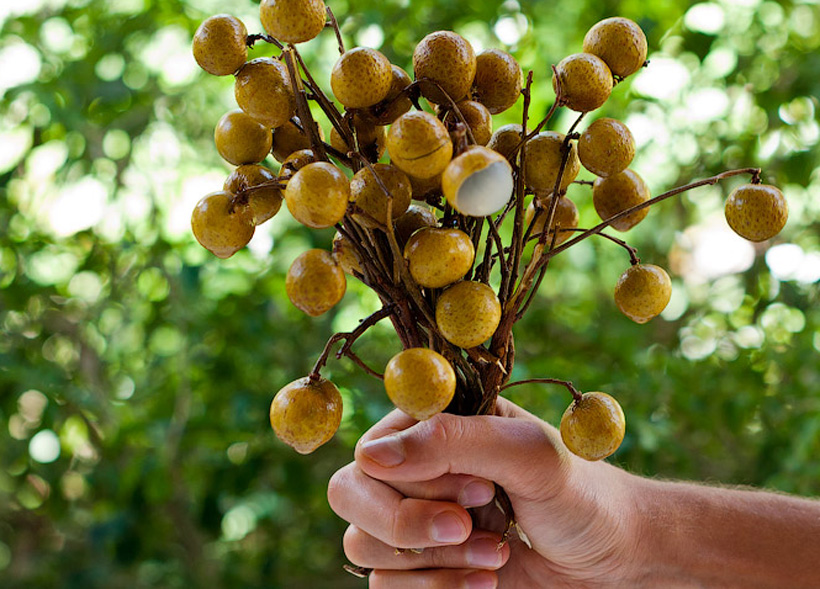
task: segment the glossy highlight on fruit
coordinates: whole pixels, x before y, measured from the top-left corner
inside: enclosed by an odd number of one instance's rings
[[[460,279],[471,269],[475,256],[475,250],[472,242],[467,234],[457,228],[439,228],[432,227],[420,229],[411,236],[404,248],[404,256],[408,263],[409,271],[416,282],[423,287],[432,288],[442,288]]]
[[[421,111],[413,111],[400,116],[390,128],[387,139],[387,147],[393,164],[409,175],[424,179],[434,177],[443,171],[452,158],[453,145],[448,132],[443,123],[431,114]]]
[[[637,323],[642,324],[647,322],[662,312],[666,307],[671,299],[672,289],[671,279],[665,270],[657,265],[649,264],[636,264],[631,266],[620,277],[615,287],[614,294],[614,300],[622,313]]]
[[[270,219],[280,210],[283,198],[282,190],[275,186],[262,186],[262,185],[276,182],[276,178],[271,171],[264,167],[256,164],[250,164],[237,167],[224,183],[223,189],[235,195],[244,193],[252,216],[254,225],[258,225]]]
[[[244,23],[236,17],[224,14],[219,14],[211,17],[202,22],[194,35],[192,48],[194,57],[201,68],[212,75],[221,76],[234,74],[247,61],[248,49],[246,42],[248,33]]]
[[[330,252],[320,249],[311,249],[302,254],[294,260],[286,276],[286,292],[291,302],[302,311],[311,316],[315,317],[323,314],[337,304],[344,296],[346,289],[346,278],[343,270],[335,261]]]
[[[436,323],[443,336],[453,344],[466,349],[480,345],[494,334],[499,324],[501,316],[501,305],[493,289],[485,284],[473,281],[463,281],[455,284],[443,292],[437,302],[435,312]]]
[[[295,100],[287,68],[280,60],[264,57],[249,60],[237,73],[234,90],[235,98],[240,108],[253,118],[269,128],[279,127],[287,123],[294,114],[296,109]]]
[[[301,123],[297,117],[293,117],[292,119],[283,125],[278,127],[273,130],[272,154],[277,161],[283,163],[293,152],[311,148],[310,140],[306,133],[301,129]],[[320,139],[324,140],[324,134],[321,127],[318,127]]]
[[[323,0],[262,0],[260,7],[260,19],[264,28],[271,36],[284,43],[299,43],[308,41],[316,37],[324,28],[326,20],[326,6]]]
[[[524,169],[524,179],[527,187],[537,193],[550,193],[554,191],[561,165],[565,135],[554,131],[543,131],[526,143],[524,147],[526,154]],[[566,190],[580,171],[580,165],[575,144],[570,141],[568,159],[561,178],[560,190]]]
[[[502,209],[511,198],[514,185],[512,168],[507,159],[491,149],[479,145],[465,151],[448,164],[442,177],[442,191],[449,204],[459,212],[465,215],[477,217],[488,216]]]
[[[491,114],[497,114],[503,112],[513,106],[520,96],[522,85],[522,72],[520,66],[513,56],[506,52],[498,49],[493,48],[480,52],[476,58],[476,70],[473,89],[473,94],[476,100],[485,105]]]
[[[583,51],[599,56],[608,65],[613,75],[624,78],[639,70],[646,63],[647,51],[647,41],[645,35],[639,25],[630,19],[619,17],[611,17],[598,22],[587,32],[583,42]]]
[[[428,419],[441,412],[448,406],[454,395],[456,386],[455,374],[451,365],[443,356],[432,350],[425,348],[410,348],[395,355],[388,363],[384,375],[385,392],[396,407],[415,419],[420,421]]]
[[[581,398],[572,402],[563,415],[560,424],[560,431],[563,442],[572,453],[588,461],[596,461],[608,457],[618,449],[625,435],[625,417],[622,409],[614,398],[604,392],[588,392],[582,394]]]
[[[551,245],[553,237],[552,232],[558,226],[559,231],[555,240],[555,246],[562,244],[573,236],[573,232],[560,230],[577,228],[579,223],[579,213],[575,203],[566,196],[562,196],[556,206],[553,221],[546,243]],[[540,207],[541,212],[531,231],[531,236],[539,236],[544,230],[553,197],[549,196]],[[525,221],[527,225],[531,224],[535,218],[536,210],[535,201],[529,204],[525,214]]]
[[[557,94],[560,81],[561,102],[570,109],[579,112],[588,112],[596,109],[603,105],[610,96],[613,86],[613,79],[612,74],[605,62],[597,56],[587,53],[577,53],[569,56],[560,61],[556,67],[557,75],[553,74],[553,87]]]
[[[350,184],[344,173],[335,166],[327,162],[314,162],[305,166],[289,179],[285,192],[285,201],[292,216],[299,222],[308,227],[317,229],[330,227],[343,220],[350,197]]]
[[[254,233],[253,215],[249,207],[245,206],[234,205],[233,195],[225,191],[218,191],[203,197],[197,204],[192,212],[191,223],[193,233],[198,242],[216,256],[223,259],[228,258],[247,245]]]
[[[487,144],[492,134],[492,116],[485,106],[479,102],[470,100],[462,100],[456,105],[470,130],[475,140],[475,144],[482,146]],[[445,117],[444,122],[449,125],[455,125],[461,121],[454,111],[449,111]]]
[[[518,145],[522,138],[522,125],[513,123],[502,126],[495,131],[488,142],[487,147],[499,153],[509,160],[513,151]]]
[[[412,80],[405,70],[392,63],[391,68],[391,84],[387,94],[382,101],[368,109],[363,109],[359,114],[364,118],[378,125],[390,125],[400,116],[412,109],[412,103],[407,94],[402,95],[403,90],[411,84]]]
[[[341,423],[343,405],[341,396],[336,386],[328,380],[320,377],[314,380],[306,377],[292,382],[279,390],[272,401],[269,414],[271,425],[278,438],[301,454],[309,454],[331,439]]]
[[[628,169],[615,175],[596,179],[593,186],[593,203],[596,211],[602,220],[606,220],[632,207],[650,200],[650,192],[642,178],[632,170]],[[610,225],[615,229],[622,232],[629,230],[645,218],[650,207],[646,207],[616,220]]]
[[[375,105],[386,97],[391,88],[393,77],[390,61],[380,52],[374,49],[362,47],[357,47],[347,51],[339,57],[331,73],[331,88],[336,99],[348,108],[362,108]]]
[[[215,129],[214,136],[215,144],[219,153],[225,160],[234,165],[255,164],[263,161],[270,151],[272,144],[271,130],[239,109],[228,112],[220,119]]]
[[[406,174],[394,166],[386,164],[373,164],[372,168],[365,167],[355,174],[350,183],[350,198],[367,216],[357,216],[357,219],[367,225],[371,225],[373,219],[383,226],[401,216],[409,207],[412,197],[412,187]],[[391,220],[387,220],[388,204],[388,196],[378,181],[377,176],[392,197],[391,210]]]
[[[476,71],[476,57],[472,46],[463,37],[451,31],[437,31],[427,35],[417,45],[413,54],[413,64],[416,80],[426,78],[435,81],[448,96],[456,102],[467,96],[474,79]],[[422,84],[420,88],[423,96],[435,104],[448,104],[447,97],[436,87],[431,84]]]
[[[776,236],[785,225],[788,218],[788,203],[780,190],[776,186],[760,184],[746,184],[734,189],[725,203],[725,217],[730,227],[740,236],[754,242],[761,242]]]
[[[633,160],[636,148],[634,138],[625,124],[615,119],[609,118],[600,118],[593,122],[582,134],[578,141],[578,153],[581,164],[588,170],[598,176],[608,176],[616,174],[626,169]]]

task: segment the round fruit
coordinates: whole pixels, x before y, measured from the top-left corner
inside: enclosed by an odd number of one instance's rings
[[[457,346],[466,349],[480,345],[494,334],[499,324],[501,316],[501,305],[493,289],[483,283],[471,281],[462,281],[450,287],[441,294],[436,305],[435,314],[437,325],[445,339]]]
[[[275,186],[266,186],[259,188],[254,188],[264,184],[276,182],[276,178],[270,170],[255,164],[239,166],[224,182],[223,189],[235,195],[245,193],[252,216],[254,225],[258,225],[270,219],[280,210],[283,197],[281,190]]]
[[[554,191],[561,165],[565,135],[552,131],[543,131],[527,142],[524,147],[525,152],[524,179],[528,188],[537,193],[550,193]],[[577,175],[580,169],[580,165],[575,144],[570,142],[568,159],[561,179],[560,190],[565,191]]]
[[[305,226],[317,229],[330,227],[341,221],[345,215],[350,195],[349,181],[343,172],[329,162],[313,162],[300,169],[288,182],[285,192],[285,200],[288,208],[294,218]]]
[[[282,163],[278,177],[279,182],[286,183],[299,170],[309,164],[317,161],[314,153],[312,149],[301,149],[290,154]]]
[[[337,264],[330,252],[320,249],[311,249],[298,256],[289,269],[286,278],[286,291],[291,303],[305,313],[314,317],[321,315],[338,303],[344,295],[346,290],[346,280],[343,269]]]
[[[384,225],[400,217],[409,207],[412,197],[412,189],[409,178],[400,170],[390,164],[373,164],[374,174],[369,167],[365,167],[355,174],[350,183],[351,200],[365,213],[380,224]],[[377,175],[389,192],[392,198],[391,209],[392,213],[391,220],[387,220],[388,198],[376,177]],[[366,217],[357,215],[357,219],[368,225],[373,223]]]
[[[751,241],[758,242],[764,241],[773,237],[779,233],[785,225],[788,217],[788,204],[781,191],[776,186],[759,184],[745,184],[735,189],[730,195],[725,204],[725,216],[730,227],[739,235]]]
[[[522,85],[522,74],[520,66],[516,60],[508,53],[498,49],[488,49],[478,54],[476,58],[476,70],[473,89],[473,94],[476,100],[485,105],[491,114],[498,114],[513,106],[520,96]]]
[[[405,213],[400,216],[395,222],[395,235],[399,245],[403,246],[414,232],[425,227],[433,227],[437,226],[437,219],[433,211],[425,206],[417,204],[411,204]]]
[[[650,264],[635,264],[626,270],[619,279],[615,287],[614,296],[617,306],[627,317],[640,324],[646,323],[659,314],[665,309],[671,297],[672,287],[670,278],[664,269],[658,266]]]
[[[252,164],[262,162],[270,151],[272,144],[272,138],[270,129],[249,116],[244,111],[237,109],[225,114],[219,121],[215,129],[214,136],[216,147],[222,158],[234,165]]]
[[[522,126],[519,124],[507,124],[495,131],[488,142],[487,147],[499,153],[509,160],[513,151],[518,145],[522,138]]]
[[[272,128],[279,127],[287,123],[295,113],[296,105],[287,68],[281,61],[266,57],[260,57],[247,62],[237,73],[234,91],[237,103],[243,111],[267,127]]]
[[[412,109],[412,103],[407,94],[401,94],[412,82],[410,77],[405,70],[400,67],[395,65],[391,65],[391,83],[389,91],[382,101],[368,109],[361,111],[362,116],[373,123],[379,125],[387,125],[391,124],[400,116]]]
[[[359,151],[371,160],[378,160],[383,156],[386,148],[387,129],[383,126],[377,126],[369,120],[368,120],[357,115],[352,118],[352,127],[358,147]],[[333,125],[330,132],[330,143],[333,148],[342,153],[345,154],[354,149],[355,145],[348,145]]]
[[[442,189],[445,197],[450,205],[463,215],[482,217],[493,214],[505,206],[512,195],[514,182],[512,168],[508,160],[496,152],[486,147],[476,146],[465,151],[449,163],[442,177]]]
[[[555,241],[556,246],[561,244],[573,236],[573,232],[560,230],[577,228],[579,223],[579,214],[576,205],[568,197],[564,196],[559,200],[555,211],[550,233],[547,237],[547,244],[550,244],[552,240],[552,231],[557,225],[559,232]],[[536,222],[531,231],[531,236],[538,236],[543,233],[549,209],[551,208],[552,195],[539,207],[540,213]],[[526,224],[529,225],[535,217],[536,210],[535,205],[535,200],[528,207],[526,211]]]
[[[234,205],[232,193],[224,191],[218,191],[210,194],[202,198],[194,208],[191,218],[191,225],[195,237],[200,244],[219,258],[228,258],[247,245],[254,233],[253,217],[249,207]]]
[[[588,170],[598,176],[609,176],[623,171],[630,165],[635,154],[635,142],[631,133],[624,123],[612,118],[600,118],[593,122],[584,132],[578,140],[578,153],[581,164]]]
[[[593,185],[593,203],[596,211],[602,220],[606,220],[632,207],[640,204],[650,199],[650,193],[648,187],[640,176],[629,168],[622,172],[608,177],[597,178]],[[649,207],[645,207],[616,220],[610,225],[615,229],[623,232],[632,228],[646,217]]]
[[[553,75],[553,89],[558,94],[559,80],[560,86],[561,103],[570,109],[579,112],[588,112],[596,109],[603,105],[611,94],[613,83],[612,74],[605,62],[597,56],[587,53],[578,53],[566,57],[556,66],[557,76]]]
[[[582,394],[581,398],[572,402],[563,415],[560,424],[560,431],[563,442],[573,454],[590,461],[600,460],[609,456],[617,450],[625,436],[625,417],[622,409],[616,400],[608,394],[600,392],[588,392]]]
[[[247,60],[248,48],[246,42],[248,34],[246,27],[238,18],[229,15],[221,14],[209,18],[200,24],[193,38],[193,56],[202,69],[211,74],[219,76],[230,75],[236,72]]]
[[[270,409],[270,423],[278,438],[301,454],[309,454],[332,438],[340,425],[343,409],[341,396],[336,386],[328,380],[320,377],[312,381],[309,376],[292,382],[278,391],[273,400]]]
[[[425,36],[415,48],[413,56],[413,66],[416,79],[426,78],[436,82],[453,101],[458,101],[467,96],[474,79],[476,70],[476,57],[472,47],[462,36],[450,31],[438,31]],[[441,90],[432,84],[422,84],[420,88],[422,95],[435,104],[449,104],[447,98]]]
[[[470,129],[475,140],[475,144],[483,146],[487,144],[492,134],[492,117],[489,111],[484,105],[479,102],[468,100],[462,100],[456,105]],[[444,122],[451,126],[461,121],[453,111],[449,111],[445,117]]]
[[[448,361],[435,351],[425,348],[410,348],[394,356],[387,365],[384,375],[384,383],[387,395],[396,407],[415,419],[420,421],[428,419],[444,410],[449,404],[455,393],[456,382],[454,370]]]
[[[385,98],[390,90],[393,79],[391,64],[387,58],[380,52],[374,49],[361,47],[356,47],[341,55],[334,66],[331,75],[331,88],[333,93],[342,105],[348,108],[365,108],[376,104]]]
[[[621,17],[612,17],[598,22],[587,32],[583,44],[583,51],[596,55],[604,61],[615,76],[624,78],[639,70],[646,63],[647,51],[647,40],[642,30],[634,21]]]
[[[413,199],[422,201],[426,200],[428,196],[440,196],[442,192],[441,190],[442,172],[430,178],[422,179],[409,175],[413,192]]]
[[[469,270],[474,262],[475,252],[473,244],[468,235],[459,229],[430,227],[418,230],[410,237],[404,249],[404,256],[408,263],[410,273],[419,285],[429,288],[441,288],[461,279]]]
[[[356,249],[349,239],[337,232],[334,238],[332,246],[332,256],[336,262],[346,274],[353,276],[355,272],[361,275],[363,271],[361,267]]]
[[[276,160],[281,163],[285,161],[292,153],[297,151],[312,148],[311,143],[307,134],[300,128],[301,123],[298,117],[295,117],[283,125],[274,129],[273,134],[272,152]],[[321,127],[318,127],[319,135],[320,139],[324,140],[324,134]]]
[[[414,111],[405,114],[398,118],[390,128],[387,139],[387,147],[394,165],[409,175],[424,179],[434,177],[443,171],[452,158],[453,146],[449,134],[442,122],[432,115],[422,111]]]
[[[265,30],[272,36],[281,42],[294,44],[304,42],[315,38],[325,26],[326,20],[326,7],[323,0],[262,0],[260,7],[260,19]]]

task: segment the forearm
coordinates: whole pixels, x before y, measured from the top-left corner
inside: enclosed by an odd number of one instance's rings
[[[820,568],[817,561],[820,556],[820,502],[770,493],[636,479],[636,508],[640,523],[638,546],[638,584],[646,586],[730,588],[781,588],[820,587]]]

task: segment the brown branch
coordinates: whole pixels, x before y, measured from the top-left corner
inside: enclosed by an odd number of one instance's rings
[[[316,157],[320,160],[327,161],[327,155],[322,141],[319,135],[317,126],[311,114],[301,77],[298,72],[297,64],[294,58],[295,48],[290,44],[283,52],[288,70],[293,84],[296,101],[297,111],[302,125],[309,137],[312,149]]]
[[[345,52],[345,48],[340,29],[338,22],[334,14],[329,6],[326,7],[328,17],[328,21],[325,25],[332,27],[335,33],[337,39],[338,47],[340,55],[343,55]]]
[[[566,387],[572,395],[574,400],[580,400],[582,393],[579,392],[570,381],[551,378],[533,378],[506,384],[507,385],[501,386],[500,391],[516,386],[535,383],[538,384],[557,384]]]
[[[251,34],[246,39],[246,45],[249,47],[253,47],[257,41],[261,40],[274,45],[281,50],[284,50],[284,45],[280,42],[274,38],[266,34]]]
[[[554,102],[551,106],[547,114],[529,134],[527,134],[525,128],[523,136],[519,143],[515,146],[511,152],[510,157],[513,157],[525,144],[539,133],[552,117],[556,111],[558,107],[562,106],[562,98],[560,80],[559,81],[556,94],[556,98]],[[555,65],[553,65],[552,70],[558,80],[557,71]]]

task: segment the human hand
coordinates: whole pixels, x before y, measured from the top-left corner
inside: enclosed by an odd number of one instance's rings
[[[374,569],[370,577],[370,589],[401,588],[469,588],[599,587],[631,585],[638,540],[637,518],[630,488],[634,477],[604,462],[589,463],[567,452],[556,429],[510,402],[499,397],[496,416],[461,417],[442,413],[420,424],[399,411],[392,412],[363,436],[356,448],[355,462],[338,471],[330,481],[328,496],[332,509],[351,524],[344,537],[345,553],[357,565]],[[514,535],[500,551],[496,547],[504,527],[504,518],[492,504],[493,486],[495,480],[508,494],[518,523],[532,543],[532,550]],[[475,527],[466,507],[478,507]],[[407,551],[396,554],[396,548],[425,550],[419,553]]]

